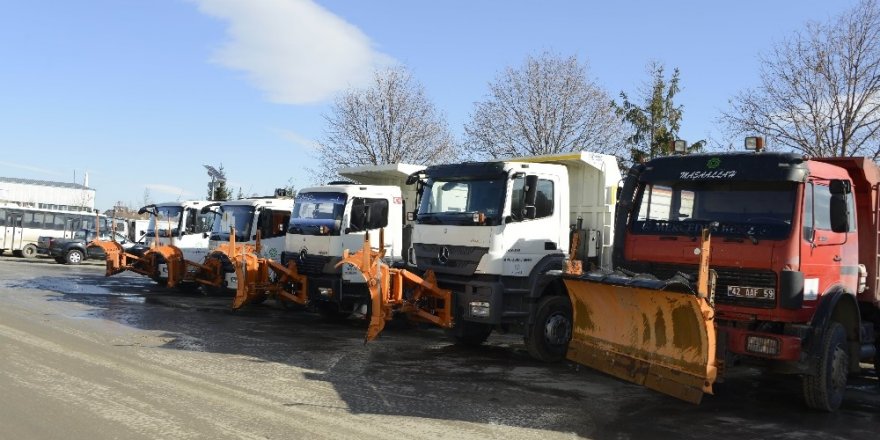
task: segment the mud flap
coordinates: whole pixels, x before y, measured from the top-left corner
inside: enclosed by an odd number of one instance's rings
[[[707,300],[691,292],[687,293],[665,290],[664,282],[656,281],[636,280],[629,285],[580,277],[566,276],[564,280],[573,308],[574,330],[567,354],[568,359],[620,378],[695,404],[700,402],[704,393],[712,393],[712,385],[717,377],[716,345],[714,313]]]

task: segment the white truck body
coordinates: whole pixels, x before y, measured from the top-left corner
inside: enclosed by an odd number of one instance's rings
[[[531,324],[537,303],[544,293],[539,281],[548,270],[560,269],[568,253],[572,230],[580,224],[581,244],[577,253],[579,258],[601,267],[610,267],[616,190],[621,178],[616,157],[608,155],[584,152],[578,152],[512,159],[504,161],[433,166],[425,170],[424,190],[413,234],[413,250],[418,270],[433,270],[437,275],[440,286],[453,290],[458,319],[492,326],[502,324]],[[534,205],[526,205],[530,181],[535,188],[531,191]]]
[[[258,230],[260,234],[260,257],[280,261],[282,253],[285,247],[286,233],[292,208],[295,200],[289,197],[273,198],[252,198],[223,202],[216,205],[216,214],[210,235],[208,250],[209,254],[220,245],[230,241],[230,227],[235,227],[237,244],[255,244]],[[228,289],[237,289],[237,278],[234,272],[226,272],[225,277],[225,284]]]
[[[312,300],[328,299],[336,302],[340,310],[356,306],[352,301],[363,303],[368,297],[363,276],[356,270],[347,266],[340,269],[335,266],[346,249],[353,251],[362,248],[365,234],[369,231],[371,247],[379,248],[380,229],[384,229],[384,244],[388,263],[401,262],[405,259],[409,241],[404,232],[405,211],[416,204],[416,190],[405,184],[407,176],[424,168],[423,166],[404,164],[385,165],[353,167],[341,170],[340,175],[357,182],[340,182],[300,190],[296,198],[286,239],[283,262],[295,260],[300,273],[309,277],[309,295]]]
[[[201,213],[202,208],[211,202],[203,200],[191,200],[159,203],[142,208],[142,210],[151,214],[144,239],[145,245],[150,246],[155,240],[160,245],[172,245],[180,249],[185,260],[199,263],[203,262],[207,254],[209,241],[208,236],[213,222],[214,212]],[[159,278],[167,278],[167,265],[159,264]]]

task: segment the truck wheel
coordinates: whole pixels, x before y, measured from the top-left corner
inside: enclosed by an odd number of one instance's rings
[[[494,326],[490,324],[485,324],[462,320],[458,319],[451,330],[451,334],[455,340],[457,344],[468,346],[478,346],[484,343],[490,335]]]
[[[22,250],[22,256],[25,258],[35,258],[37,255],[37,247],[33,244],[27,244]]]
[[[827,329],[821,342],[821,354],[815,358],[817,363],[814,367],[815,375],[803,376],[803,391],[806,404],[811,408],[829,412],[834,411],[840,407],[844,396],[849,368],[849,357],[847,350],[846,332],[842,324],[833,321]]]
[[[560,295],[554,295],[541,298],[538,303],[534,323],[527,331],[524,340],[527,350],[533,358],[546,362],[557,362],[564,359],[572,333],[572,310],[569,297]]]
[[[69,250],[65,256],[65,264],[71,264],[75,265],[80,264],[83,260],[84,255],[82,251],[75,249],[71,249],[73,250]]]
[[[348,317],[349,313],[340,311],[336,303],[325,301],[321,301],[317,303],[316,309],[320,316],[325,320],[333,322],[334,321],[342,321]]]

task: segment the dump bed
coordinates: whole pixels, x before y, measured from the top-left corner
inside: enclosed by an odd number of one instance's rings
[[[387,164],[383,165],[371,165],[343,168],[339,170],[339,175],[360,184],[369,185],[386,185],[401,187],[402,194],[405,203],[404,210],[411,211],[415,209],[417,200],[415,185],[406,185],[406,181],[409,176],[414,173],[425,169],[424,165],[404,164]]]
[[[873,160],[863,157],[843,157],[839,158],[823,158],[815,160],[845,168],[853,182],[856,205],[857,230],[859,243],[859,262],[865,265],[867,270],[867,281],[868,289],[858,295],[859,301],[873,303],[880,307],[880,282],[878,270],[880,263],[878,256],[878,234],[880,234],[880,224],[878,224],[878,198],[880,194],[877,187],[880,182],[880,170]]]

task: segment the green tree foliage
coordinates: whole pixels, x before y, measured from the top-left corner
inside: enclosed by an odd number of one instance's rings
[[[216,201],[226,201],[230,199],[232,194],[226,185],[226,179],[224,167],[223,167],[222,162],[219,167],[215,170],[219,172],[219,175],[214,177],[211,181],[208,182],[208,192],[209,200]]]
[[[671,144],[677,137],[683,113],[683,106],[674,104],[674,98],[680,90],[678,68],[674,69],[672,75],[667,79],[664,65],[653,61],[647,68],[652,80],[647,88],[640,93],[639,99],[641,103],[632,101],[625,92],[619,93],[623,104],[614,103],[617,113],[630,128],[630,135],[626,137],[626,142],[630,149],[630,159],[634,162],[641,162],[659,156],[672,155]],[[701,150],[705,141],[699,141],[689,146],[689,151]]]

